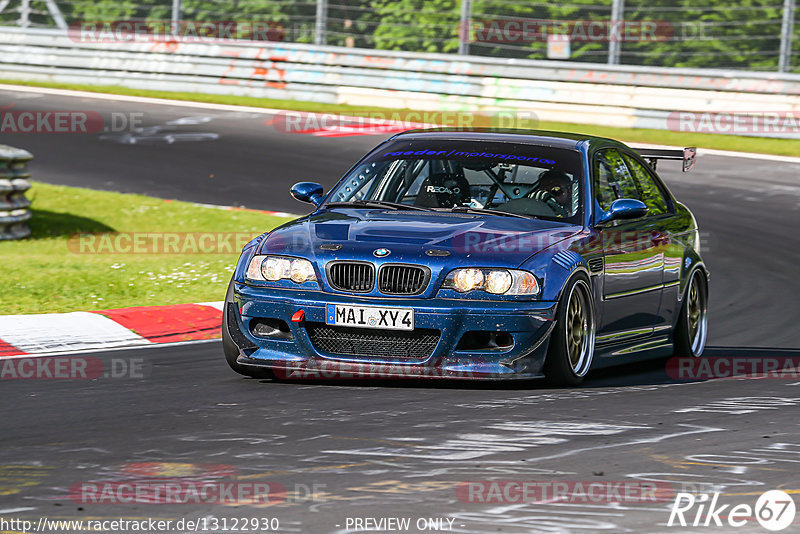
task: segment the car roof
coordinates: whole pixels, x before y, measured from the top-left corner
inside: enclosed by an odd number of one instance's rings
[[[454,140],[499,142],[528,144],[576,150],[585,141],[591,145],[599,144],[625,147],[625,145],[612,139],[577,133],[527,129],[463,128],[434,128],[411,130],[397,134],[390,140]]]

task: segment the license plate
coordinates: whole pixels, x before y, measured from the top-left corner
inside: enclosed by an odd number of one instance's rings
[[[373,307],[367,306],[358,306],[326,304],[326,324],[331,325],[381,329],[414,330],[414,309]]]

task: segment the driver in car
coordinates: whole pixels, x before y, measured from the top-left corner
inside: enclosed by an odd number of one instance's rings
[[[572,201],[570,192],[571,180],[567,174],[562,171],[550,169],[540,174],[536,190],[531,197],[547,204],[554,212],[558,217],[569,217],[570,215]]]

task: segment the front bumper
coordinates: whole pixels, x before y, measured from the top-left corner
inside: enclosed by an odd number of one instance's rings
[[[482,301],[461,299],[361,298],[348,295],[311,291],[265,289],[234,283],[233,303],[225,303],[229,308],[226,328],[240,352],[237,362],[242,366],[270,367],[281,378],[377,378],[422,377],[486,379],[527,378],[540,377],[555,312],[556,302]],[[440,331],[441,335],[430,356],[420,359],[333,354],[318,350],[306,329],[306,323],[325,323],[325,304],[341,304],[404,308],[414,308],[414,329],[430,329]],[[460,350],[459,343],[465,333],[471,331],[507,332],[514,340],[509,347],[474,350]],[[292,339],[275,339],[256,336],[250,330],[251,321],[259,319],[281,319],[289,325]],[[305,321],[292,323],[291,316],[302,309]]]

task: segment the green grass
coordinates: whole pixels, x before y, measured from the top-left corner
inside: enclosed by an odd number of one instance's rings
[[[247,240],[288,220],[257,212],[224,210],[137,195],[95,191],[86,189],[35,183],[27,195],[33,202],[33,216],[28,224],[34,235],[24,241],[0,242],[0,261],[2,265],[2,291],[0,295],[0,314],[24,314],[106,309],[132,306],[186,303],[222,300],[238,255],[235,243],[227,253],[193,253],[190,242],[185,242],[181,254],[123,253],[92,253],[96,240],[80,254],[76,233],[129,232],[173,233],[177,232],[242,233],[239,239]],[[125,247],[128,241],[119,241]]]
[[[542,121],[535,124],[523,124],[523,126],[556,131],[576,132],[613,138],[629,143],[648,143],[681,146],[695,146],[714,149],[794,156],[800,155],[800,149],[796,140],[678,132],[659,130],[613,127]],[[343,113],[386,113],[389,117],[395,114],[402,114],[413,110],[370,108],[348,105],[259,98],[242,96],[203,94],[132,89],[119,86],[101,86],[39,82],[27,82],[11,80],[0,80],[0,83],[76,90],[92,92],[223,104],[314,112]]]

